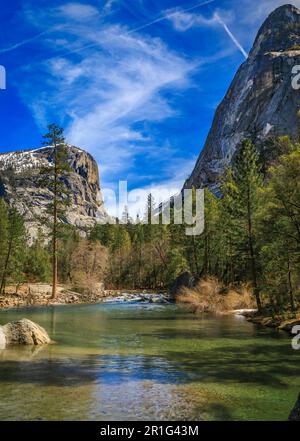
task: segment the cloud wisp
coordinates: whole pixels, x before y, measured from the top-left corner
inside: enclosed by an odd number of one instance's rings
[[[83,22],[100,17],[99,11],[95,7],[79,3],[71,2],[72,3],[67,3],[59,7],[53,9],[51,16],[55,15],[57,17],[61,16],[65,19],[78,24],[78,23]],[[5,48],[0,48],[0,54],[5,53],[11,52],[24,46],[34,42],[52,33],[54,33],[64,29],[68,27],[68,23],[57,26],[51,26],[47,29],[43,31],[38,33],[32,37],[22,40]]]
[[[199,8],[212,3],[216,1],[214,0],[208,0],[203,2],[202,2],[188,8],[183,9],[181,8],[176,11],[169,13],[147,23],[143,25],[129,31],[128,33],[131,33],[136,32],[142,30],[162,21],[171,19],[177,15],[182,13],[183,12],[187,12],[198,9]]]
[[[177,108],[170,104],[165,92],[175,92],[189,87],[191,74],[198,64],[173,51],[160,39],[138,34],[130,34],[124,26],[107,24],[103,21],[100,29],[96,21],[92,27],[90,22],[82,23],[78,26],[72,25],[72,19],[69,19],[69,24],[58,36],[74,48],[79,42],[98,42],[95,46],[81,57],[72,57],[69,53],[62,56],[52,56],[44,61],[26,67],[35,85],[34,96],[30,86],[23,85],[21,92],[24,102],[29,105],[40,127],[44,127],[48,121],[61,114],[63,108],[64,119],[58,122],[65,126],[68,141],[90,151],[100,163],[100,171],[106,185],[112,185],[116,178],[124,179],[135,166],[141,155],[144,162],[148,156],[150,161],[162,160],[160,150],[154,147],[158,142],[148,129],[149,125],[158,123],[177,114]],[[50,38],[42,43],[52,48],[55,40]],[[56,23],[62,20],[60,10],[55,17]],[[65,11],[70,17],[70,7]],[[46,24],[40,18],[41,26]],[[77,10],[72,7],[72,15]],[[171,148],[169,159],[173,156]],[[53,10],[48,16],[54,16]]]
[[[197,4],[185,9],[180,8],[168,13],[163,15],[156,19],[150,21],[142,25],[132,29],[127,30],[122,34],[117,36],[118,38],[122,36],[130,35],[146,29],[156,24],[166,20],[171,20],[177,16],[183,13],[188,13],[188,12],[199,8],[212,3],[217,0],[207,0]],[[92,44],[85,45],[76,49],[68,51],[69,54],[81,53],[89,49],[97,48],[98,43],[90,43]]]
[[[170,14],[168,19],[172,22],[175,29],[181,32],[184,32],[194,27],[216,27],[217,25],[221,25],[234,44],[241,53],[247,59],[248,55],[242,45],[233,33],[225,22],[221,17],[219,12],[215,12],[210,18],[205,17],[200,14],[195,14],[191,13],[186,10],[177,11],[174,15]]]
[[[58,8],[38,11],[27,9],[29,23],[34,24],[38,23],[41,28],[60,28],[60,32],[42,40],[42,46],[49,55],[44,61],[39,60],[25,67],[35,85],[34,95],[30,84],[23,84],[20,93],[43,131],[48,121],[54,120],[66,128],[66,136],[69,142],[88,150],[99,162],[102,181],[106,187],[115,188],[118,180],[131,176],[131,185],[141,185],[139,170],[147,169],[142,174],[150,176],[144,178],[142,186],[149,186],[153,179],[153,173],[160,169],[155,185],[172,180],[172,189],[174,178],[167,173],[171,162],[180,156],[180,149],[168,138],[168,134],[158,135],[160,125],[167,119],[180,116],[181,111],[174,97],[194,85],[192,75],[202,66],[213,63],[225,56],[222,52],[191,59],[171,48],[166,42],[120,24],[112,24],[94,9],[83,5],[71,3]],[[182,11],[176,10],[164,15],[159,20],[180,18]],[[195,16],[191,11],[212,2],[212,0],[199,3],[185,10],[184,14]],[[59,55],[53,52],[59,41],[62,47],[68,46],[68,51]],[[186,178],[187,174],[180,179],[179,189]],[[142,27],[154,25],[152,21]],[[163,154],[168,143],[168,152]],[[179,171],[174,170],[174,177]]]
[[[57,9],[58,12],[65,16],[67,19],[81,22],[95,17],[100,16],[99,12],[95,7],[88,5],[77,3],[68,3]],[[189,8],[183,9],[162,16],[145,24],[129,30],[125,33],[128,35],[143,30],[157,23],[170,19],[180,13],[194,10],[214,2],[216,0],[208,0],[196,4]],[[59,28],[55,27],[39,33],[34,36],[16,43],[8,47],[0,49],[0,54],[13,51],[23,46],[33,42],[50,33],[59,30]],[[110,12],[113,4],[113,0],[108,0],[103,9],[104,15]],[[75,53],[80,52],[97,46],[97,43],[93,43],[70,52]]]

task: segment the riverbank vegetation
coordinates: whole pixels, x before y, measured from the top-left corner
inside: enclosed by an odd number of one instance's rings
[[[57,234],[58,281],[85,290],[102,281],[111,289],[169,289],[179,275],[185,271],[190,273],[195,282],[213,277],[221,285],[240,291],[245,284],[249,286],[258,307],[267,308],[275,313],[293,314],[299,306],[300,266],[300,144],[285,138],[268,140],[259,152],[250,140],[244,141],[231,167],[227,169],[220,186],[220,196],[213,195],[209,190],[205,189],[205,229],[201,236],[186,236],[185,225],[151,225],[148,221],[155,206],[154,198],[149,195],[144,219],[131,219],[126,209],[122,219],[115,224],[97,225],[83,239],[73,227],[60,224]],[[5,290],[5,285],[13,283],[19,285],[27,281],[51,282],[51,255],[54,246],[41,233],[33,244],[28,244],[22,216],[0,199],[0,277],[1,295]],[[181,301],[188,302],[189,293],[185,291],[180,297]],[[195,289],[202,296],[202,286],[200,281]]]
[[[177,302],[183,304],[187,305],[192,312],[197,313],[209,312],[210,313],[221,313],[239,310],[250,310],[255,308],[255,301],[253,297],[251,287],[244,284],[240,284],[237,286],[224,286],[218,279],[209,276],[208,278],[199,280],[194,287],[190,288],[183,287],[176,297]]]

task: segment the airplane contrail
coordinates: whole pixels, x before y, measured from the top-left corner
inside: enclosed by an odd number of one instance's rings
[[[139,30],[141,30],[159,22],[166,20],[183,12],[188,12],[206,5],[211,3],[215,1],[216,0],[207,0],[207,1],[200,3],[197,4],[189,8],[185,9],[181,9],[173,12],[161,17],[141,26],[131,30],[126,33],[126,34],[130,34]]]
[[[170,18],[176,15],[181,12],[187,12],[195,9],[210,3],[214,2],[216,0],[207,0],[207,1],[199,3],[189,8],[171,13],[161,17],[129,31],[124,34],[129,35],[130,34],[146,28],[154,24]],[[0,53],[7,53],[38,39],[42,36],[66,25],[61,25],[63,26],[58,26],[42,32],[38,34],[31,38],[22,41],[11,46],[6,48],[0,49]],[[86,49],[94,47],[98,45],[98,43],[92,43],[94,44],[87,45],[83,47],[76,50],[70,51],[67,53],[74,53],[79,52]]]
[[[35,40],[39,38],[49,32],[50,31],[44,31],[28,39],[22,41],[11,46],[4,48],[0,49],[0,53],[4,53],[12,51]]]
[[[66,27],[66,25],[59,25],[44,31],[30,38],[26,39],[11,46],[4,48],[0,49],[0,54],[9,52],[19,48],[20,47],[32,42],[38,39],[42,36],[52,32],[60,29]]]
[[[162,21],[167,20],[183,12],[188,12],[214,2],[216,0],[209,0],[196,4],[189,8],[178,10],[160,17],[145,24],[130,30],[123,35],[129,35],[133,33],[146,28]],[[14,50],[40,38],[40,37],[60,28],[65,27],[65,25],[61,25],[42,32],[28,39],[22,41],[6,48],[0,49],[0,54],[9,52]],[[242,54],[247,59],[248,55],[240,43],[230,30],[224,21],[220,17],[217,13],[215,15],[216,20],[221,24],[225,31]],[[90,48],[94,47],[98,45],[98,43],[94,43],[89,45],[84,46],[76,50],[76,49],[67,53],[77,53]]]
[[[215,16],[216,20],[222,25],[225,31],[231,39],[236,46],[246,59],[248,58],[248,54],[247,53],[240,43],[230,30],[226,24],[220,17],[216,12]]]
[[[207,1],[199,3],[191,7],[185,9],[181,9],[168,14],[158,18],[138,27],[130,30],[121,35],[123,35],[123,36],[132,34],[133,33],[146,28],[164,20],[166,20],[170,18],[183,12],[188,12],[192,10],[196,9],[211,3],[215,2],[217,0],[207,0]],[[78,53],[84,50],[98,46],[98,43],[93,43],[88,45],[87,45],[77,49],[72,50],[67,52],[68,54],[77,53]]]

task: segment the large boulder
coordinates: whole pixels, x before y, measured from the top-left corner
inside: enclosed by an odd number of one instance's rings
[[[289,417],[289,420],[292,421],[300,421],[300,395],[299,393],[298,399]]]
[[[22,319],[20,320],[8,323],[2,327],[0,327],[0,346],[1,342],[4,343],[3,347],[10,345],[20,344],[21,345],[40,345],[47,344],[51,342],[50,338],[44,328],[43,328],[30,320],[26,319]]]
[[[179,294],[181,289],[184,288],[193,288],[195,285],[195,279],[188,271],[181,273],[175,280],[170,290],[170,294],[174,297]]]

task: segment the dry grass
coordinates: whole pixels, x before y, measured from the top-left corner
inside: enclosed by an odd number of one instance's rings
[[[234,287],[225,288],[219,281],[214,278],[207,278],[199,281],[197,285],[193,289],[183,288],[180,293],[176,298],[176,302],[189,306],[193,312],[205,312],[222,313],[229,311],[240,309],[246,309],[255,307],[255,303],[251,291],[249,287],[245,285],[238,288]]]

